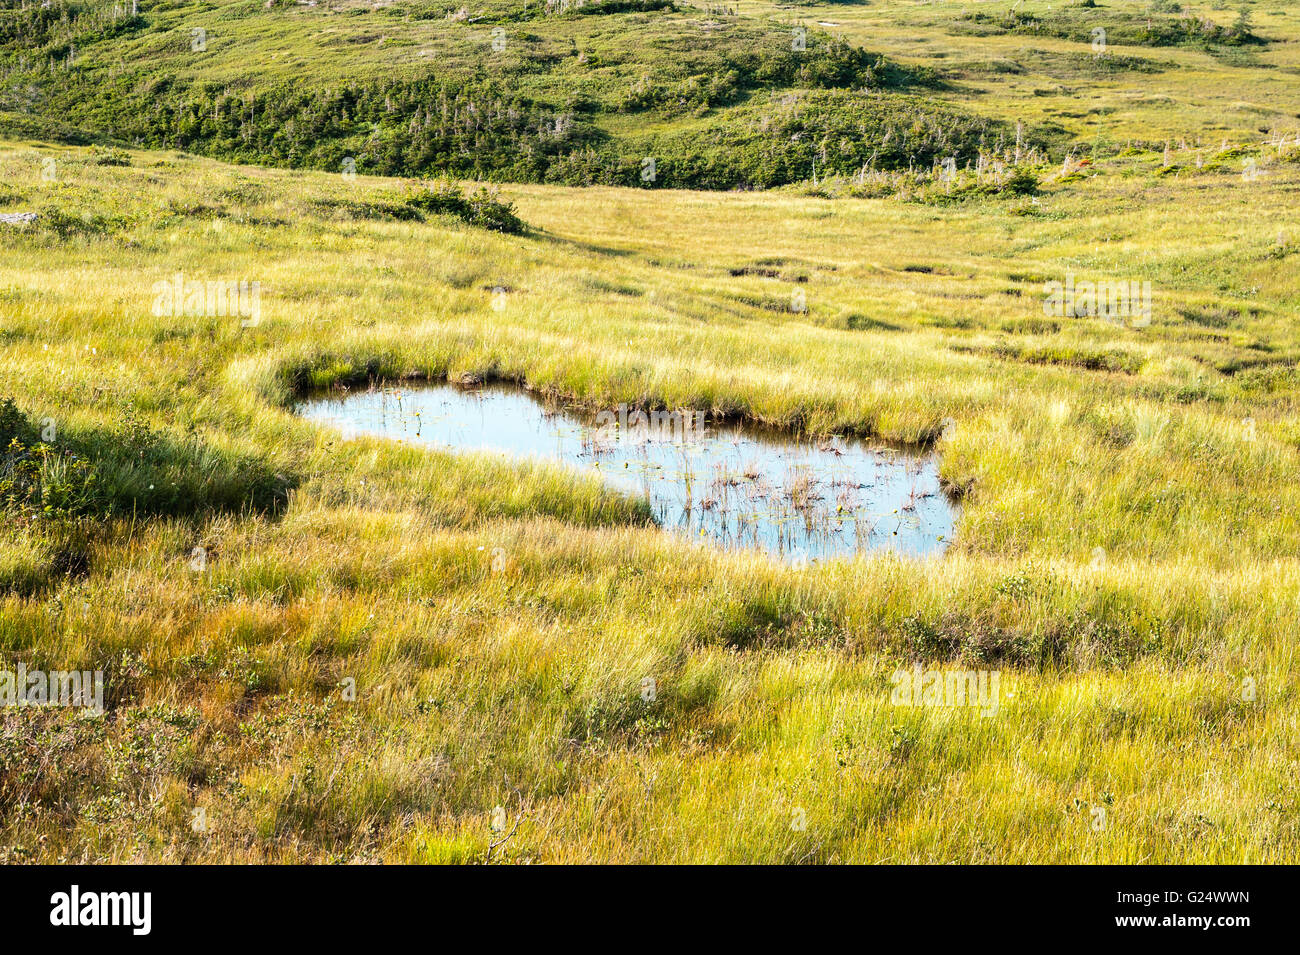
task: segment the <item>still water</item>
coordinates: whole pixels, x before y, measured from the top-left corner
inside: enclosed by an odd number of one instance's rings
[[[646,498],[661,527],[730,548],[755,547],[797,563],[885,548],[916,557],[941,552],[951,537],[957,509],[940,488],[937,455],[872,446],[845,438],[797,438],[749,426],[713,423],[701,411],[643,413],[622,405],[594,415],[578,414],[508,385],[469,390],[445,384],[389,387],[307,398],[295,409],[306,418],[342,430],[347,437],[364,434],[457,452],[487,452],[551,460],[597,475],[622,492]]]

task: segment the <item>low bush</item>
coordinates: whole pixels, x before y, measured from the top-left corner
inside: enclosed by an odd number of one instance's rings
[[[406,204],[422,213],[453,216],[471,225],[489,230],[510,234],[522,234],[528,232],[528,226],[514,212],[514,204],[500,199],[496,191],[483,187],[466,196],[457,184],[444,180],[439,180],[411,193],[406,199]]]

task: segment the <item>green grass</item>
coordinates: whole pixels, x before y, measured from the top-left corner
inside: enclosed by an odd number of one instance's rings
[[[0,668],[104,669],[107,713],[0,709],[0,861],[1292,862],[1297,858],[1295,632],[1300,590],[1299,148],[1296,144],[1300,16],[1283,0],[1250,0],[1248,33],[1236,7],[1127,0],[978,9],[946,0],[786,5],[750,0],[725,13],[685,3],[598,3],[557,13],[522,5],[176,3],[142,1],[139,19],[112,16],[112,3],[6,4],[0,24],[0,213],[38,213],[31,224],[0,227]],[[564,469],[367,440],[348,441],[291,413],[306,390],[419,380],[509,380],[593,409],[626,403],[689,407],[771,426],[934,446],[962,509],[954,540],[939,560],[864,555],[804,569],[685,542],[652,526],[646,506]],[[999,711],[891,706],[891,673],[911,667],[1000,670]],[[1045,285],[1070,277],[1152,283],[1150,324],[1043,313]],[[155,314],[155,286],[175,277],[261,283],[260,316]],[[394,174],[512,181],[499,189],[383,178]],[[809,29],[808,53],[789,49],[795,26]]]
[[[0,226],[0,393],[15,400],[27,441],[51,418],[54,453],[78,453],[97,476],[85,506],[45,515],[11,504],[0,544],[0,666],[106,670],[108,714],[29,709],[0,712],[0,839],[6,861],[742,861],[1293,862],[1298,842],[1294,755],[1300,464],[1296,163],[1254,143],[1196,166],[1192,152],[1140,149],[1079,168],[1037,165],[1038,196],[990,193],[965,169],[953,185],[901,176],[878,198],[851,176],[766,194],[513,185],[502,191],[529,231],[509,236],[433,210],[421,218],[371,214],[403,194],[400,181],[229,165],[180,153],[125,150],[126,166],[88,148],[13,140],[0,151],[5,212],[41,212],[30,226]],[[755,554],[713,552],[650,527],[644,506],[560,469],[340,437],[292,415],[294,397],[310,386],[470,376],[516,381],[595,407],[650,401],[789,427],[937,444],[944,479],[965,492],[955,541],[940,560],[869,555],[800,571]],[[1156,308],[1147,328],[1043,315],[1043,285],[1067,274],[1153,282]],[[1006,693],[994,717],[952,708],[890,706],[890,673],[911,666],[1000,669]],[[261,318],[153,315],[154,283],[180,272],[188,278],[261,282]],[[520,827],[504,845],[488,824],[497,805]],[[807,313],[767,308],[803,289]],[[1255,158],[1266,174],[1243,180],[1242,158]],[[206,809],[209,831],[193,831],[193,809]]]

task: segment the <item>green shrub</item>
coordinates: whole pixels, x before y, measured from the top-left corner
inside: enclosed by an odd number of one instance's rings
[[[45,232],[60,240],[68,240],[78,237],[91,238],[104,236],[121,228],[125,224],[122,219],[97,213],[84,212],[79,215],[70,213],[58,206],[48,204],[39,210],[36,225]]]
[[[132,165],[129,155],[123,150],[115,148],[106,148],[92,145],[90,161],[93,165],[106,166],[116,166],[123,167]]]
[[[509,234],[522,234],[528,231],[527,225],[515,214],[513,203],[500,200],[495,191],[483,186],[467,197],[458,185],[444,180],[439,180],[410,195],[406,201],[409,206],[423,213],[454,216],[473,226]]]

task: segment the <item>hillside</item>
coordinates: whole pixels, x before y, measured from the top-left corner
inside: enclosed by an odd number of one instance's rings
[[[1017,146],[1051,155],[1174,139],[1210,145],[1292,124],[1300,96],[1297,16],[1282,3],[1253,2],[1248,15],[1141,2],[1016,5],[1015,12],[899,2],[789,6],[755,3],[719,9],[668,0],[614,0],[577,4],[386,2],[261,3],[254,0],[191,3],[145,0],[131,9],[116,0],[8,0],[0,15],[0,119],[14,130],[148,147],[178,148],[236,161],[384,175],[436,175],[578,185],[595,183],[677,188],[762,188],[821,177],[932,166],[952,156],[961,166]]]

